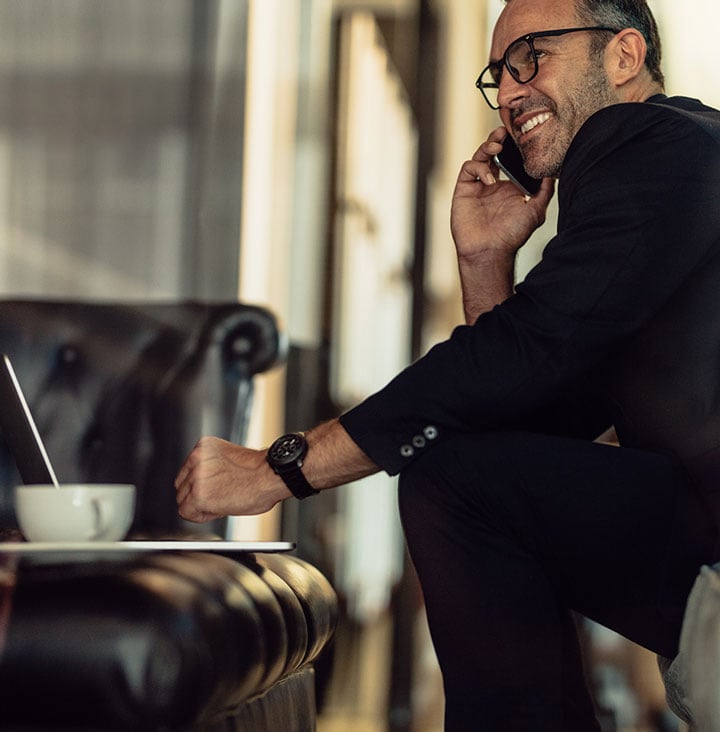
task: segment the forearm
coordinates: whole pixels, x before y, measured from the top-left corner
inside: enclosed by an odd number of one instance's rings
[[[333,419],[318,426],[305,434],[310,448],[303,467],[303,472],[312,486],[318,490],[334,487],[363,478],[379,471],[378,466],[360,449],[337,419]]]
[[[466,323],[471,326],[481,314],[488,311],[508,298],[513,293],[515,268],[515,253],[507,250],[495,249],[487,249],[471,255],[457,257],[462,290],[463,306]]]
[[[252,515],[263,513],[292,495],[280,476],[273,471],[266,459],[267,450],[250,449],[215,437],[205,437],[200,439],[181,467],[175,481],[178,509],[181,516],[190,521],[203,522],[225,515]],[[337,420],[332,420],[310,431],[307,435],[309,450],[302,469],[310,484],[319,490],[340,485],[377,472],[379,468],[364,454]]]

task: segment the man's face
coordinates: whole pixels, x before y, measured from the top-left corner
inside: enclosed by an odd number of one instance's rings
[[[518,84],[505,69],[500,82],[499,98],[501,119],[520,147],[528,173],[537,178],[559,176],[565,156],[572,140],[584,122],[597,110],[619,101],[611,86],[602,63],[602,56],[598,59],[591,58],[590,47],[592,36],[588,31],[535,40],[535,47],[538,54],[539,73],[527,84]],[[495,28],[491,52],[491,60],[500,60],[505,50],[512,41],[527,33],[588,25],[576,17],[573,0],[511,0],[502,13]]]

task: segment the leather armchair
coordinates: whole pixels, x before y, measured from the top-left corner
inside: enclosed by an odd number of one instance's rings
[[[17,566],[5,647],[0,654],[0,731],[85,730],[228,732],[313,732],[316,714],[313,663],[332,637],[337,615],[337,598],[327,580],[310,564],[290,554],[221,555],[213,552],[148,553],[130,559],[88,563],[22,561]],[[132,536],[185,536],[200,529],[178,519],[172,483],[179,465],[202,433],[243,441],[251,407],[254,376],[280,362],[284,356],[283,339],[270,312],[243,304],[165,303],[99,303],[15,300],[0,302],[0,350],[11,357],[60,481],[131,482],[137,486],[138,503]],[[0,443],[0,528],[11,535],[16,532],[11,487],[19,481],[12,459]],[[225,527],[218,523],[209,529],[222,536]]]
[[[0,350],[11,358],[60,482],[125,482],[137,485],[137,509],[132,532],[154,535],[174,534],[183,529],[198,531],[198,527],[185,524],[177,517],[173,484],[175,473],[201,434],[212,434],[240,442],[245,438],[252,400],[253,377],[282,361],[284,355],[283,340],[273,316],[265,309],[241,304],[171,303],[95,303],[46,300],[0,300]],[[12,486],[20,481],[12,458],[0,444],[0,527],[13,523]],[[206,529],[222,534],[222,526],[215,525]]]

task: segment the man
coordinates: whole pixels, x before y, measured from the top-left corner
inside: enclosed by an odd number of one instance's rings
[[[179,472],[176,484],[180,514],[199,522],[224,514],[262,512],[290,496],[339,485],[381,469],[400,474],[400,506],[407,541],[423,587],[430,626],[445,681],[447,730],[519,730],[580,732],[599,729],[585,687],[571,610],[579,611],[664,656],[674,657],[687,594],[701,564],[715,560],[720,468],[720,114],[690,99],[664,97],[657,29],[644,0],[509,0],[494,30],[490,65],[477,82],[503,121],[459,173],[452,208],[452,230],[457,250],[467,324],[359,406],[308,433],[306,457],[301,437],[283,441],[268,454],[205,437]],[[514,255],[544,218],[556,178],[560,178],[558,231],[539,265],[512,291]],[[527,199],[509,182],[500,180],[493,159],[508,134],[519,144],[528,173],[544,179],[538,195]],[[614,424],[622,447],[597,443],[594,438]],[[283,459],[295,473],[281,478]]]

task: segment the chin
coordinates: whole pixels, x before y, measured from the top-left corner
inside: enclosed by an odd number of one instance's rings
[[[551,160],[547,159],[536,159],[529,157],[525,162],[524,166],[527,173],[531,176],[538,179],[547,178],[558,178],[562,165],[562,161]]]
[[[564,158],[564,153],[557,149],[558,145],[553,145],[551,149],[546,146],[542,145],[541,138],[539,137],[526,144],[523,148],[524,167],[527,173],[533,177],[538,178],[558,178]]]

